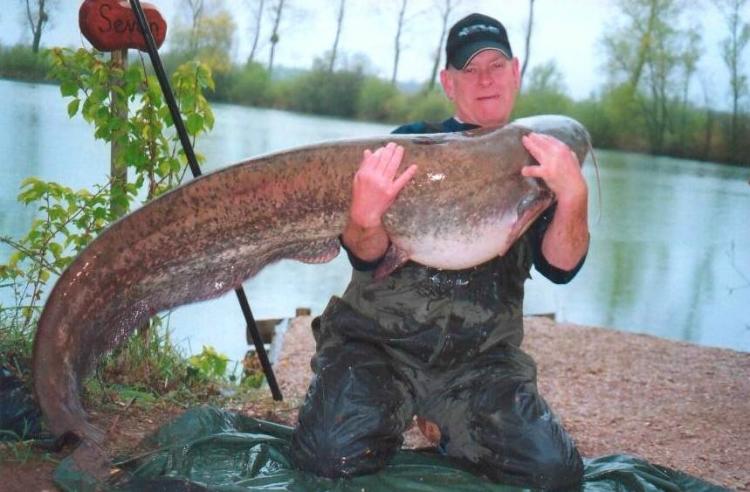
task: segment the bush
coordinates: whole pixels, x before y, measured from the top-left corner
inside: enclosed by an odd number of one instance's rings
[[[438,122],[444,120],[453,114],[453,108],[450,102],[440,90],[416,93],[407,98],[405,112],[405,116],[404,120],[409,122],[416,121]]]
[[[364,80],[364,76],[360,70],[348,71],[329,72],[322,68],[314,68],[313,70],[288,82],[283,82],[279,85],[286,86],[279,95],[284,97],[284,101],[279,101],[284,108],[307,113],[335,116],[345,118],[354,118],[357,113],[357,104]]]
[[[518,98],[513,113],[514,117],[522,117],[543,114],[569,114],[572,106],[572,101],[565,94],[551,90],[545,89],[543,90],[533,90],[522,93]]]
[[[29,46],[15,45],[8,48],[0,46],[0,77],[4,77],[22,80],[33,81],[44,81],[51,65],[45,52],[33,53]]]
[[[225,75],[216,75],[217,92],[215,94],[215,99],[238,104],[260,107],[269,106],[273,100],[270,75],[264,67],[257,63],[250,63],[241,68],[234,68]]]
[[[368,77],[364,82],[357,103],[357,107],[356,116],[360,119],[372,121],[399,121],[404,118],[405,100],[403,96],[398,89],[386,81],[373,77]]]

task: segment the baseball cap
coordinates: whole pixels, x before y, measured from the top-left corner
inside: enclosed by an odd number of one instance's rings
[[[501,51],[509,60],[513,58],[512,52],[505,27],[500,22],[493,18],[482,14],[473,13],[456,22],[450,30],[446,46],[446,64],[461,70],[477,53],[489,49]]]

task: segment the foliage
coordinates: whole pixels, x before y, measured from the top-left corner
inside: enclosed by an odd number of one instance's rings
[[[96,138],[116,144],[124,150],[117,154],[118,164],[130,168],[134,181],[115,187],[111,181],[88,190],[73,190],[61,184],[30,178],[23,182],[19,200],[27,205],[36,207],[37,214],[27,234],[19,238],[0,238],[15,250],[8,261],[0,266],[0,288],[11,289],[15,300],[13,306],[0,306],[0,319],[5,327],[12,327],[14,336],[31,338],[47,283],[53,276],[58,275],[90,241],[117,217],[119,209],[128,210],[138,198],[149,200],[179,183],[187,168],[186,158],[172,129],[173,123],[156,79],[146,75],[142,64],[133,64],[125,69],[88,50],[53,49],[50,53],[51,75],[60,82],[61,95],[69,99],[67,108],[71,118],[78,114],[93,125]],[[210,69],[197,62],[192,62],[179,67],[172,76],[172,85],[189,136],[193,139],[212,128],[214,121],[213,114],[203,94],[204,90],[214,88]],[[159,375],[153,380],[163,386],[177,375],[175,350],[162,339],[163,327],[159,318],[138,330],[151,335],[141,337],[140,345],[126,345],[120,353],[128,363],[129,371],[140,366],[134,362],[140,360],[147,376],[151,371]],[[130,117],[122,119],[112,104],[113,93],[130,105]],[[24,351],[29,349],[30,343],[22,346]]]
[[[550,61],[545,64],[535,66],[529,74],[529,82],[517,99],[513,115],[519,117],[542,114],[570,114],[570,110],[573,104],[572,100],[566,95],[562,74],[554,61]]]
[[[251,62],[241,67],[235,67],[226,74],[217,76],[217,90],[214,96],[218,99],[233,103],[252,106],[268,106],[272,104],[273,96],[270,74],[258,63]]]
[[[282,89],[276,102],[286,108],[296,111],[342,117],[351,117],[357,114],[357,103],[365,77],[359,68],[334,72],[329,72],[320,60],[313,69],[305,74],[292,80],[280,82]]]
[[[191,60],[197,60],[208,66],[214,74],[226,74],[231,70],[232,66],[230,58],[232,43],[236,29],[236,25],[231,14],[222,8],[213,15],[200,15],[190,27],[177,23],[173,27],[169,37],[173,52],[182,56],[184,61]]]
[[[401,119],[399,112],[401,112],[404,105],[404,97],[396,87],[386,81],[373,77],[367,77],[362,86],[358,98],[357,105],[357,117],[364,120],[375,121],[396,121]]]
[[[397,111],[396,115],[402,113],[407,116],[404,118],[398,118],[399,121],[429,121],[434,122],[441,121],[449,117],[453,114],[453,110],[450,101],[447,100],[441,89],[427,92],[413,94],[406,99],[405,107]]]
[[[188,361],[191,367],[197,370],[200,375],[210,379],[214,378],[219,379],[223,378],[226,374],[228,359],[225,355],[219,353],[211,346],[204,346],[202,352],[199,354],[189,357]]]
[[[149,325],[138,330],[114,351],[113,356],[106,359],[98,372],[108,381],[116,381],[125,387],[158,394],[164,394],[178,389],[184,385],[189,385],[196,380],[192,375],[190,364],[172,342],[169,331],[163,318],[155,316]]]
[[[34,53],[30,47],[18,44],[10,47],[6,47],[0,46],[0,77],[11,78],[21,80],[39,81],[44,80],[50,66],[49,58],[38,53]]]
[[[45,285],[52,275],[59,275],[81,249],[89,242],[112,220],[106,188],[100,186],[93,194],[85,189],[75,191],[57,183],[43,181],[36,178],[28,178],[23,181],[18,200],[27,206],[36,204],[38,214],[26,235],[17,239],[2,236],[1,240],[15,249],[7,263],[0,265],[0,281],[6,287],[12,289],[16,300],[15,306],[3,309],[9,323],[25,333],[32,327],[38,314]]]

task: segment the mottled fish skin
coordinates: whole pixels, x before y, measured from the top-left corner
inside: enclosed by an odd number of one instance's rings
[[[215,297],[235,288],[269,264],[284,258],[317,263],[332,260],[339,252],[338,237],[344,228],[351,198],[351,184],[364,151],[394,141],[406,147],[402,170],[414,163],[420,168],[383,219],[393,245],[386,268],[378,273],[383,276],[408,258],[439,268],[464,268],[503,254],[554,198],[542,181],[521,177],[520,168],[534,162],[521,143],[521,136],[532,130],[553,135],[569,145],[582,163],[590,147],[587,131],[576,121],[555,115],[522,119],[500,128],[452,134],[390,135],[379,138],[324,143],[258,157],[200,177],[164,195],[114,223],[81,252],[56,283],[42,311],[34,343],[33,368],[35,392],[50,430],[57,436],[72,432],[85,442],[85,449],[100,450],[105,435],[88,421],[79,396],[80,382],[94,367],[99,358],[123,342],[138,327],[156,313],[188,303]],[[89,459],[97,464],[100,473],[102,460]],[[91,468],[83,458],[79,466]]]

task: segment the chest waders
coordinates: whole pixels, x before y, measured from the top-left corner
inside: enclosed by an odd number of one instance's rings
[[[311,363],[314,374],[292,438],[292,457],[299,468],[327,477],[351,476],[375,472],[383,468],[404,442],[402,435],[417,414],[437,424],[441,432],[440,450],[464,466],[495,481],[536,488],[553,489],[576,485],[582,478],[583,464],[574,444],[537,391],[535,362],[519,348],[523,337],[522,314],[524,283],[528,277],[543,231],[536,223],[505,255],[468,270],[443,271],[410,262],[381,281],[374,281],[371,272],[354,270],[350,284],[341,298],[333,297],[323,314],[312,322],[317,351]]]

